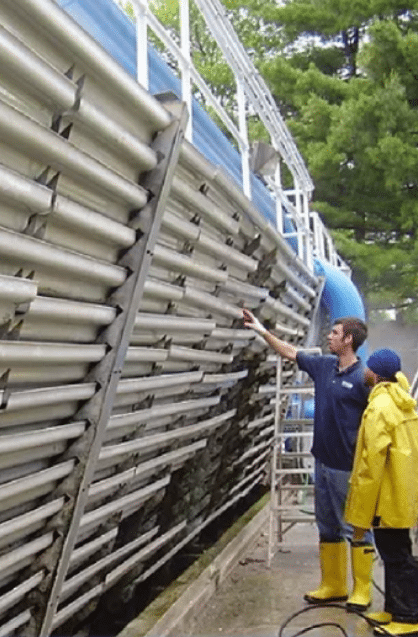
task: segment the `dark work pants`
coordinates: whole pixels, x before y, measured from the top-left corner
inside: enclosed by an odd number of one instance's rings
[[[412,555],[412,546],[409,529],[375,528],[374,533],[376,547],[384,563],[385,581],[385,611],[392,613],[393,621],[405,623],[418,623],[418,562]]]

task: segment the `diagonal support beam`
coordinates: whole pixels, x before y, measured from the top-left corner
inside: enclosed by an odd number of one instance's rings
[[[60,599],[60,593],[67,573],[71,555],[76,541],[82,516],[87,502],[88,490],[93,478],[109,418],[111,414],[137,311],[143,294],[144,288],[177,163],[187,121],[187,111],[184,104],[178,102],[165,105],[174,114],[171,124],[156,137],[153,148],[162,159],[155,169],[144,175],[141,184],[150,194],[150,199],[144,208],[137,213],[138,240],[120,262],[130,273],[125,282],[108,300],[119,309],[114,322],[100,335],[100,341],[109,347],[105,358],[90,372],[88,380],[97,382],[97,392],[81,409],[75,416],[86,420],[88,424],[85,439],[77,441],[77,448],[82,450],[73,480],[69,503],[62,520],[59,534],[49,555],[48,569],[51,575],[43,582],[40,609],[30,626],[27,634],[42,637],[48,637],[51,633],[54,618]]]

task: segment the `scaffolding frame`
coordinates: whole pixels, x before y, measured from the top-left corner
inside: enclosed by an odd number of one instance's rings
[[[275,554],[284,544],[284,535],[298,523],[314,523],[314,511],[308,512],[301,509],[300,499],[313,492],[313,484],[310,477],[314,469],[313,457],[308,447],[313,434],[313,418],[304,417],[306,397],[314,398],[314,384],[304,371],[298,373],[297,384],[290,386],[284,386],[283,379],[282,358],[278,355],[275,362],[276,368],[276,383],[274,433],[271,455],[271,468],[268,559],[268,566],[270,567]],[[296,444],[296,450],[285,450],[285,439],[292,439]],[[323,353],[319,347],[311,347],[298,350],[308,353]],[[296,402],[289,405],[289,397],[297,398]]]

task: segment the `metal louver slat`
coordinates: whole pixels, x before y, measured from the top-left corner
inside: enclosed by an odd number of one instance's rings
[[[132,81],[131,77],[105,52],[101,46],[97,44],[51,0],[20,0],[18,6],[11,2],[13,9],[25,14],[55,38],[57,45],[68,51],[78,59],[82,60],[86,66],[106,83],[111,91],[126,102],[127,106],[131,106],[132,110],[139,110],[157,130],[162,129],[169,125],[171,118],[170,114],[161,106],[139,85]]]
[[[80,523],[80,531],[84,532],[87,530],[98,526],[101,521],[116,512],[123,513],[128,509],[132,508],[137,509],[149,498],[153,496],[157,492],[167,486],[171,477],[165,477],[148,486],[133,492],[98,508],[83,514]]]
[[[9,574],[14,572],[19,569],[21,563],[25,562],[27,558],[33,558],[38,553],[50,546],[53,540],[53,533],[47,533],[35,539],[16,549],[9,551],[6,555],[0,556],[0,572],[4,578]]]
[[[166,446],[173,442],[186,438],[191,437],[206,430],[217,427],[235,414],[237,410],[231,410],[221,415],[199,423],[200,424],[181,427],[176,430],[167,432],[163,434],[155,434],[139,439],[114,445],[108,445],[102,448],[99,461],[103,462],[108,461],[118,456],[134,453],[138,453],[144,450],[150,451],[161,446]]]
[[[0,523],[0,546],[4,543],[5,539],[11,541],[15,540],[17,536],[25,532],[29,533],[32,527],[40,522],[45,520],[60,511],[64,504],[64,498],[60,498],[45,505],[5,522]]]
[[[77,118],[82,120],[86,126],[101,134],[106,133],[108,142],[118,146],[121,152],[127,153],[134,159],[146,170],[154,168],[157,162],[156,157],[146,145],[139,142],[134,136],[130,135],[115,122],[95,108],[84,99],[78,100],[78,87],[67,78],[48,65],[3,28],[0,28],[0,59],[2,63],[3,73],[27,87],[31,86],[37,94],[52,104],[57,105],[64,111],[68,111],[72,109]]]
[[[10,142],[13,146],[25,151],[36,160],[48,162],[56,171],[61,171],[81,180],[88,185],[92,185],[103,191],[116,200],[122,199],[134,206],[143,207],[147,199],[146,194],[141,187],[129,181],[104,165],[76,148],[60,136],[20,113],[14,108],[0,102],[0,130],[4,141]]]
[[[9,637],[12,633],[28,623],[31,617],[31,614],[29,610],[26,610],[21,613],[15,616],[14,618],[2,625],[0,625],[0,637]]]
[[[39,572],[17,586],[13,588],[10,592],[5,594],[0,597],[0,611],[2,613],[15,604],[25,595],[30,591],[40,584],[43,578],[43,573]]]
[[[97,561],[92,565],[66,580],[63,585],[61,598],[61,602],[63,602],[82,586],[87,581],[96,574],[102,570],[110,567],[113,563],[118,561],[126,555],[132,552],[150,540],[154,536],[158,529],[155,528],[119,549],[114,551],[109,555]]]
[[[202,440],[195,443],[182,447],[177,450],[160,454],[151,460],[143,462],[126,471],[94,483],[89,490],[89,502],[93,501],[95,498],[110,494],[111,492],[120,488],[121,483],[127,483],[143,476],[147,477],[151,475],[162,468],[173,466],[177,467],[188,459],[198,451],[206,446],[206,440]]]
[[[76,610],[84,606],[87,602],[96,597],[106,590],[128,571],[136,564],[147,557],[167,543],[176,535],[182,531],[186,524],[184,523],[178,525],[166,533],[143,549],[137,554],[127,560],[108,574],[102,584],[93,588],[86,594],[81,596],[57,612],[54,618],[53,625],[54,629],[61,625],[68,617],[71,617]]]
[[[27,499],[32,497],[30,492],[41,486],[48,485],[61,479],[69,475],[74,467],[75,461],[71,460],[25,477],[14,480],[8,483],[0,485],[0,501],[15,498],[22,495],[28,494]]]
[[[64,272],[67,277],[71,275],[78,278],[95,280],[112,287],[119,286],[125,281],[126,273],[123,268],[105,263],[101,263],[85,256],[62,250],[43,242],[24,235],[0,229],[0,255],[19,264],[23,264],[29,267],[38,265],[42,268],[47,268]]]

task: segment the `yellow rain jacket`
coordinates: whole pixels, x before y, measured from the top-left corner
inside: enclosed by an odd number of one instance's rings
[[[363,415],[358,435],[354,462],[345,512],[345,519],[352,525],[366,529],[372,526],[396,528],[409,528],[415,525],[418,515],[418,417],[416,411],[416,402],[409,393],[409,384],[403,373],[397,372],[397,382],[382,382],[377,384],[370,393],[367,407]]]

